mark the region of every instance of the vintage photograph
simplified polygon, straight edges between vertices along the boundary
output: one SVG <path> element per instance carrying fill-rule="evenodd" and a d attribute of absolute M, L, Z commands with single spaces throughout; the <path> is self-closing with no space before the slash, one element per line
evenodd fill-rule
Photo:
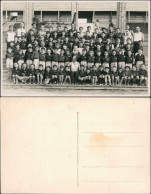
<path fill-rule="evenodd" d="M 3 1 L 1 8 L 1 55 L 1 90 L 2 96 L 133 96 L 148 96 L 150 83 L 150 20 L 150 2 L 146 1 L 122 1 L 118 2 L 114 1 L 96 1 L 92 2 L 88 1 L 57 1 Z"/>

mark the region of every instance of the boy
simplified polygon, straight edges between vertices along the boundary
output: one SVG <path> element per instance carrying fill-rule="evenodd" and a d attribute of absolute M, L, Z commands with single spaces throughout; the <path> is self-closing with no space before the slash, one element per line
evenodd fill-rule
<path fill-rule="evenodd" d="M 82 51 L 82 55 L 80 55 L 79 60 L 82 66 L 83 64 L 85 69 L 86 69 L 87 65 L 87 59 L 86 50 L 84 48 Z"/>
<path fill-rule="evenodd" d="M 38 84 L 42 84 L 43 79 L 44 75 L 43 65 L 41 64 L 40 63 L 39 67 L 36 72 L 37 80 Z"/>
<path fill-rule="evenodd" d="M 99 49 L 96 54 L 95 60 L 95 64 L 97 68 L 98 69 L 101 65 L 102 60 L 101 51 Z"/>
<path fill-rule="evenodd" d="M 71 84 L 71 73 L 70 68 L 71 67 L 67 66 L 65 68 L 65 78 L 64 82 L 65 84 L 68 80 L 69 84 Z"/>
<path fill-rule="evenodd" d="M 62 49 L 60 52 L 59 59 L 58 57 L 59 67 L 60 69 L 60 66 L 64 66 L 65 58 L 64 54 L 64 50 Z"/>
<path fill-rule="evenodd" d="M 131 71 L 130 72 L 130 68 L 131 67 L 127 66 L 126 65 L 125 70 L 123 74 L 125 85 L 129 85 L 130 81 Z"/>
<path fill-rule="evenodd" d="M 146 86 L 147 84 L 147 80 L 148 74 L 146 69 L 145 68 L 145 64 L 142 64 L 140 69 L 138 73 L 139 78 L 140 82 L 140 85 L 142 85 Z"/>
<path fill-rule="evenodd" d="M 145 56 L 143 54 L 142 50 L 140 49 L 139 48 L 138 53 L 135 58 L 135 62 L 137 70 L 138 72 L 139 70 L 141 65 L 144 64 L 145 64 Z"/>
<path fill-rule="evenodd" d="M 53 65 L 57 65 L 58 68 L 59 56 L 58 51 L 59 50 L 55 49 L 53 54 L 52 55 L 52 68 L 53 66 Z"/>
<path fill-rule="evenodd" d="M 65 75 L 64 69 L 64 65 L 63 67 L 61 64 L 60 69 L 58 73 L 59 77 L 59 83 L 62 84 L 63 84 Z"/>
<path fill-rule="evenodd" d="M 119 78 L 117 68 L 116 66 L 113 66 L 111 74 L 112 81 L 112 85 L 118 85 L 119 83 Z"/>
<path fill-rule="evenodd" d="M 131 71 L 131 80 L 130 81 L 132 85 L 137 85 L 138 83 L 138 72 L 136 66 L 134 65 Z"/>
<path fill-rule="evenodd" d="M 51 77 L 51 73 L 50 66 L 46 66 L 45 77 L 44 75 L 45 79 L 45 84 L 49 84 L 50 82 Z"/>
<path fill-rule="evenodd" d="M 107 67 L 109 68 L 110 66 L 109 62 L 110 64 L 110 57 L 108 56 L 108 52 L 106 50 L 104 53 L 104 57 L 102 59 L 102 64 L 104 68 Z"/>
<path fill-rule="evenodd" d="M 121 52 L 118 56 L 118 65 L 119 69 L 121 66 L 124 71 L 125 67 L 125 49 L 121 49 Z"/>
<path fill-rule="evenodd" d="M 23 51 L 24 55 L 25 53 L 27 48 L 27 44 L 26 37 L 24 36 L 22 36 L 21 39 L 20 47 Z"/>
<path fill-rule="evenodd" d="M 20 71 L 18 67 L 18 64 L 16 63 L 14 63 L 14 67 L 12 72 L 13 82 L 14 84 L 18 84 L 18 77 L 20 73 Z"/>
<path fill-rule="evenodd" d="M 58 66 L 54 64 L 51 72 L 51 79 L 53 84 L 57 84 L 58 82 L 58 67 L 57 69 Z"/>
<path fill-rule="evenodd" d="M 77 59 L 76 56 L 73 56 L 72 61 L 70 64 L 71 68 L 71 80 L 74 85 L 77 83 L 78 73 L 78 72 L 80 65 L 78 61 L 77 63 Z"/>
<path fill-rule="evenodd" d="M 85 83 L 87 84 L 91 84 L 91 73 L 90 68 L 87 68 L 86 72 L 85 73 Z"/>
<path fill-rule="evenodd" d="M 20 80 L 23 84 L 27 84 L 26 83 L 29 78 L 28 75 L 27 64 L 25 63 L 24 62 L 20 71 L 20 74 L 18 76 L 18 80 Z"/>
<path fill-rule="evenodd" d="M 130 69 L 132 69 L 133 62 L 133 58 L 131 50 L 130 51 L 129 49 L 128 54 L 125 58 L 126 67 L 127 66 L 129 66 Z"/>
<path fill-rule="evenodd" d="M 39 63 L 43 66 L 43 70 L 45 70 L 45 60 L 46 62 L 45 49 L 43 48 L 41 48 L 41 51 L 39 55 Z"/>
<path fill-rule="evenodd" d="M 123 73 L 124 75 L 123 71 L 123 68 L 121 67 L 120 66 L 118 71 L 119 81 L 119 85 L 122 85 L 124 78 Z"/>
<path fill-rule="evenodd" d="M 29 81 L 30 85 L 32 82 L 34 85 L 35 81 L 35 77 L 36 73 L 34 64 L 31 64 L 29 71 L 28 70 Z"/>
<path fill-rule="evenodd" d="M 93 67 L 95 62 L 95 58 L 93 50 L 92 49 L 89 53 L 89 55 L 87 59 L 88 65 L 87 64 L 88 68 L 92 68 Z"/>
<path fill-rule="evenodd" d="M 51 69 L 51 64 L 52 58 L 51 49 L 49 48 L 47 49 L 46 58 L 46 67 L 48 67 L 48 65 Z"/>
<path fill-rule="evenodd" d="M 67 66 L 72 60 L 71 54 L 69 50 L 68 48 L 65 54 L 65 66 Z"/>
<path fill-rule="evenodd" d="M 39 47 L 37 46 L 36 45 L 35 50 L 33 53 L 33 63 L 35 67 L 36 71 L 39 67 Z"/>
<path fill-rule="evenodd" d="M 105 76 L 105 85 L 108 85 L 108 82 L 110 86 L 111 84 L 111 80 L 110 71 L 109 67 L 105 67 L 104 78 Z"/>
<path fill-rule="evenodd" d="M 81 64 L 80 69 L 78 72 L 78 80 L 81 85 L 83 85 L 85 80 L 85 76 L 84 65 L 82 65 Z"/>
<path fill-rule="evenodd" d="M 96 85 L 98 80 L 97 75 L 98 77 L 98 73 L 97 68 L 94 64 L 91 71 L 92 85 Z"/>
<path fill-rule="evenodd" d="M 112 71 L 112 69 L 114 65 L 117 69 L 117 60 L 116 51 L 114 50 L 112 50 L 112 55 L 110 57 L 110 66 Z"/>
<path fill-rule="evenodd" d="M 12 75 L 13 64 L 13 60 L 14 54 L 12 53 L 12 49 L 9 47 L 8 47 L 6 55 L 6 64 L 8 71 L 8 78 L 11 79 Z"/>
<path fill-rule="evenodd" d="M 104 83 L 104 69 L 103 65 L 100 65 L 98 71 L 98 79 L 99 85 L 103 85 Z"/>
<path fill-rule="evenodd" d="M 9 26 L 9 31 L 7 32 L 7 36 L 6 40 L 7 42 L 7 46 L 9 46 L 10 42 L 15 40 L 14 39 L 14 38 L 16 34 L 14 31 L 14 29 L 12 25 Z"/>
<path fill-rule="evenodd" d="M 24 55 L 22 50 L 20 50 L 18 54 L 18 61 L 17 61 L 19 65 L 19 69 L 21 69 L 22 64 L 24 63 Z"/>
<path fill-rule="evenodd" d="M 33 57 L 33 52 L 32 47 L 29 47 L 25 54 L 24 59 L 27 65 L 27 68 L 29 68 L 32 63 Z"/>

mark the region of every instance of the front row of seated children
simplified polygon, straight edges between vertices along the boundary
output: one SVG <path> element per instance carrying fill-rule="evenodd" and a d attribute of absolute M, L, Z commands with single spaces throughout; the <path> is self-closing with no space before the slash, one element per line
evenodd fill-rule
<path fill-rule="evenodd" d="M 84 65 L 80 65 L 80 69 L 76 72 L 74 72 L 74 76 L 73 77 L 73 72 L 71 71 L 69 66 L 63 67 L 65 66 L 60 66 L 59 71 L 57 65 L 53 65 L 52 69 L 48 66 L 47 65 L 46 70 L 43 70 L 43 65 L 39 65 L 39 67 L 36 71 L 33 63 L 30 67 L 30 69 L 27 69 L 27 64 L 25 63 L 24 62 L 21 69 L 19 69 L 18 63 L 15 63 L 14 66 L 12 73 L 13 82 L 14 84 L 18 84 L 18 82 L 24 83 L 35 84 L 43 84 L 41 83 L 50 84 L 62 84 L 66 83 L 71 84 L 79 84 L 84 85 L 82 84 L 88 85 L 86 84 L 93 85 L 98 85 L 96 84 L 103 85 L 147 85 L 147 71 L 144 64 L 142 64 L 140 69 L 138 72 L 135 64 L 130 70 L 130 66 L 126 66 L 124 70 L 120 67 L 113 66 L 112 71 L 111 71 L 109 67 L 105 67 L 105 69 L 101 64 L 98 69 L 95 65 L 90 69 L 88 67 L 85 71 L 85 69 Z"/>

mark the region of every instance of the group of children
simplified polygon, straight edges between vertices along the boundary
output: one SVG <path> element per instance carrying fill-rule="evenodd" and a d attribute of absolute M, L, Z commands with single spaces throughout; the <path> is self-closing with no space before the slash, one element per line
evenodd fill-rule
<path fill-rule="evenodd" d="M 7 44 L 6 63 L 8 70 L 9 78 L 15 85 L 19 82 L 33 84 L 43 84 L 41 83 L 50 84 L 61 84 L 65 83 L 74 84 L 90 84 L 97 85 L 95 84 L 106 85 L 147 85 L 147 72 L 145 62 L 145 57 L 143 54 L 143 50 L 142 41 L 138 41 L 134 48 L 133 40 L 130 35 L 131 31 L 129 30 L 129 35 L 120 32 L 118 27 L 115 31 L 112 27 L 108 29 L 104 28 L 100 31 L 97 27 L 92 34 L 90 25 L 87 27 L 87 31 L 83 33 L 83 29 L 81 26 L 78 32 L 75 28 L 73 23 L 70 30 L 65 26 L 62 31 L 60 25 L 57 26 L 57 30 L 53 30 L 52 26 L 46 31 L 43 24 L 38 31 L 34 22 L 32 28 L 26 34 L 25 30 L 20 31 L 19 37 L 13 30 L 13 26 L 10 25 L 7 38 Z"/>

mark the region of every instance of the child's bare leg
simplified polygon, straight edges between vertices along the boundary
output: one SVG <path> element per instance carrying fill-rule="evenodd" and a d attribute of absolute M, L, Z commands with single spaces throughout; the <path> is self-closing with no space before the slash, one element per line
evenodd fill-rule
<path fill-rule="evenodd" d="M 40 74 L 40 84 L 42 84 L 43 76 L 44 75 Z"/>
<path fill-rule="evenodd" d="M 39 84 L 40 78 L 40 74 L 37 74 L 37 81 Z"/>
<path fill-rule="evenodd" d="M 108 77 L 109 85 L 111 85 L 111 79 L 109 75 Z"/>
<path fill-rule="evenodd" d="M 33 81 L 33 85 L 35 82 L 35 76 L 32 76 Z"/>

